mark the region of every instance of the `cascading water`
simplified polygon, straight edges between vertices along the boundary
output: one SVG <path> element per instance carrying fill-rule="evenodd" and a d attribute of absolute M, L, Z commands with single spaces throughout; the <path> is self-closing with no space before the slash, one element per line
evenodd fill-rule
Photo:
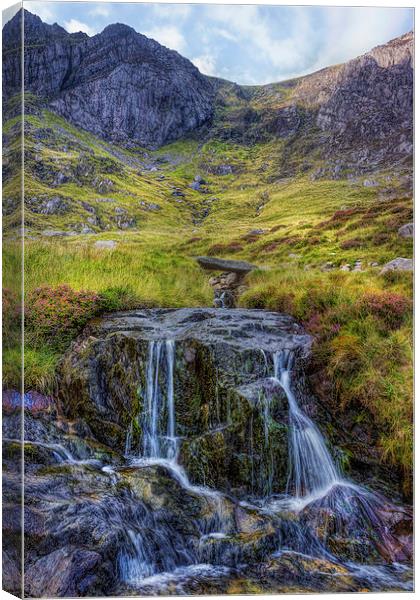
<path fill-rule="evenodd" d="M 174 368 L 175 344 L 173 340 L 151 340 L 149 344 L 146 371 L 145 393 L 143 397 L 143 410 L 138 419 L 142 432 L 141 448 L 139 452 L 141 457 L 148 458 L 161 458 L 176 461 L 177 445 L 174 394 Z M 128 458 L 133 456 L 132 440 L 133 436 L 133 424 L 131 423 L 127 432 L 125 448 L 125 456 Z"/>
<path fill-rule="evenodd" d="M 302 522 L 306 528 L 303 535 L 314 552 L 331 556 L 326 547 L 330 537 L 339 536 L 360 541 L 366 537 L 366 532 L 373 531 L 377 542 L 382 546 L 382 553 L 391 549 L 389 533 L 380 514 L 384 499 L 366 489 L 344 478 L 335 464 L 320 431 L 311 419 L 300 410 L 291 387 L 291 373 L 294 358 L 292 353 L 285 351 L 273 353 L 274 376 L 285 392 L 289 407 L 289 475 L 286 496 L 276 503 L 278 507 L 290 509 L 299 514 L 306 511 Z M 320 546 L 312 532 L 324 531 L 323 546 Z M 296 530 L 291 537 L 302 540 L 302 529 L 296 537 Z"/>
<path fill-rule="evenodd" d="M 273 353 L 274 380 L 284 391 L 289 405 L 289 474 L 285 495 L 279 499 L 271 496 L 273 468 L 268 468 L 264 505 L 271 513 L 289 511 L 295 512 L 299 519 L 281 521 L 279 532 L 282 547 L 299 553 L 306 552 L 340 562 L 328 546 L 328 537 L 340 535 L 347 538 L 356 537 L 362 538 L 366 529 L 378 531 L 377 537 L 386 548 L 387 534 L 379 515 L 381 499 L 367 490 L 343 478 L 332 457 L 321 433 L 315 424 L 299 407 L 291 386 L 291 375 L 294 357 L 290 351 Z M 147 533 L 153 516 L 145 509 L 142 523 L 135 529 L 129 529 L 118 559 L 121 580 L 130 586 L 174 569 L 187 568 L 204 560 L 216 565 L 220 562 L 216 544 L 208 544 L 210 540 L 224 539 L 233 526 L 224 513 L 223 494 L 205 487 L 191 484 L 185 471 L 177 462 L 177 445 L 174 388 L 174 367 L 175 345 L 173 340 L 149 341 L 144 404 L 140 419 L 143 434 L 141 457 L 129 457 L 130 465 L 139 468 L 158 465 L 165 468 L 186 491 L 207 501 L 211 516 L 198 524 L 202 537 L 198 548 L 183 551 L 177 530 L 155 523 L 153 535 Z M 271 452 L 269 444 L 272 398 L 269 394 L 261 393 L 258 402 L 264 427 L 264 440 L 266 452 Z M 166 549 L 160 561 L 154 561 L 150 550 L 156 543 L 159 539 Z M 262 350 L 267 375 L 269 361 Z M 131 430 L 127 435 L 127 445 L 131 444 Z M 319 536 L 324 530 L 324 538 Z"/>
<path fill-rule="evenodd" d="M 129 461 L 130 466 L 140 468 L 151 466 L 160 466 L 165 468 L 183 489 L 203 499 L 208 503 L 210 517 L 197 524 L 204 540 L 213 536 L 224 536 L 231 526 L 223 508 L 223 494 L 205 487 L 191 484 L 185 471 L 177 462 L 177 447 L 174 387 L 175 342 L 171 340 L 151 340 L 149 344 L 146 372 L 146 390 L 143 409 L 139 420 L 142 430 L 142 446 L 140 459 L 131 454 L 132 426 L 128 429 L 125 454 Z M 154 523 L 152 528 L 153 515 L 143 507 L 144 513 L 142 520 L 137 529 L 129 529 L 118 557 L 118 565 L 121 582 L 131 585 L 137 584 L 146 578 L 187 566 L 197 564 L 202 553 L 201 542 L 196 553 L 189 549 L 182 550 L 179 533 L 168 524 Z M 159 561 L 153 558 L 151 550 L 156 543 L 156 539 L 160 540 L 164 554 Z"/>
<path fill-rule="evenodd" d="M 149 341 L 149 353 L 146 371 L 146 395 L 141 422 L 143 433 L 142 456 L 149 458 L 161 458 L 174 459 L 176 454 L 175 421 L 173 373 L 174 353 L 174 340 L 158 341 Z M 166 405 L 167 422 L 166 427 L 162 422 L 163 404 L 164 396 L 160 379 L 163 357 L 166 352 Z"/>
<path fill-rule="evenodd" d="M 285 352 L 278 352 L 273 354 L 274 372 L 274 377 L 281 385 L 287 397 L 289 408 L 289 421 L 290 425 L 289 444 L 289 479 L 287 489 L 288 493 L 294 492 L 295 500 L 314 498 L 324 495 L 335 485 L 341 482 L 341 478 L 321 434 L 313 421 L 300 410 L 290 386 L 290 375 L 293 359 L 293 354 Z"/>

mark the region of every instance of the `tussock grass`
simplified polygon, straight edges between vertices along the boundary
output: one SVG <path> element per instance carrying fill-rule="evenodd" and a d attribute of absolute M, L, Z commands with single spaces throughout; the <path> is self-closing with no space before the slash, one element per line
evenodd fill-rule
<path fill-rule="evenodd" d="M 178 256 L 170 251 L 168 239 L 161 244 L 155 242 L 154 247 L 143 239 L 134 239 L 130 241 L 120 241 L 116 249 L 95 249 L 91 243 L 75 242 L 64 244 L 52 242 L 36 243 L 28 242 L 25 251 L 25 277 L 27 293 L 36 288 L 41 283 L 55 286 L 64 283 L 77 290 L 89 289 L 99 292 L 111 287 L 126 286 L 130 288 L 140 304 L 144 303 L 152 306 L 173 307 L 210 305 L 212 300 L 212 293 L 207 281 L 208 277 L 200 269 L 193 258 Z"/>

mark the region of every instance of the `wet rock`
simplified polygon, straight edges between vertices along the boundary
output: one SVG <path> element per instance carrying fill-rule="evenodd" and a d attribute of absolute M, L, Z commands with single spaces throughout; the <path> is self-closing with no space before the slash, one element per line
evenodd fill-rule
<path fill-rule="evenodd" d="M 199 257 L 197 260 L 201 266 L 208 270 L 217 270 L 223 265 L 228 266 L 231 270 L 209 279 L 209 284 L 213 287 L 214 293 L 214 306 L 217 308 L 232 308 L 236 305 L 237 299 L 242 292 L 246 289 L 245 282 L 246 269 L 254 266 L 242 261 L 229 261 L 222 259 L 213 259 L 206 257 Z"/>
<path fill-rule="evenodd" d="M 87 594 L 100 584 L 100 565 L 102 558 L 98 553 L 81 549 L 65 547 L 55 551 L 39 559 L 25 571 L 25 578 L 26 592 L 33 597 L 45 596 L 60 597 L 79 597 Z"/>
<path fill-rule="evenodd" d="M 275 580 L 285 586 L 285 591 L 304 591 L 318 592 L 327 590 L 336 592 L 351 591 L 358 591 L 362 588 L 354 580 L 350 572 L 343 566 L 334 563 L 325 558 L 319 558 L 296 552 L 288 551 L 282 551 L 277 558 L 273 558 L 270 562 L 262 565 L 260 573 L 264 580 Z"/>
<path fill-rule="evenodd" d="M 273 416 L 264 422 L 262 406 L 248 399 L 237 387 L 265 377 L 270 366 L 270 353 L 276 348 L 295 348 L 298 354 L 305 355 L 310 338 L 301 334 L 301 330 L 293 320 L 278 314 L 265 312 L 261 323 L 259 311 L 200 309 L 160 310 L 156 309 L 130 313 L 101 321 L 98 329 L 87 334 L 64 360 L 61 374 L 62 380 L 61 393 L 63 405 L 69 417 L 83 417 L 100 441 L 120 451 L 125 447 L 128 426 L 142 412 L 145 384 L 150 339 L 175 339 L 175 369 L 174 381 L 177 430 L 181 438 L 180 461 L 186 468 L 193 483 L 206 483 L 223 490 L 264 489 L 272 483 L 280 489 L 284 486 L 287 475 L 287 427 L 273 398 Z M 133 448 L 137 448 L 141 440 L 133 436 Z M 166 368 L 162 363 L 162 378 Z"/>
<path fill-rule="evenodd" d="M 18 392 L 14 390 L 4 390 L 2 396 L 3 410 L 8 414 L 23 409 L 34 414 L 54 411 L 56 408 L 55 404 L 52 398 L 44 395 L 36 391 L 28 391 L 23 396 Z"/>

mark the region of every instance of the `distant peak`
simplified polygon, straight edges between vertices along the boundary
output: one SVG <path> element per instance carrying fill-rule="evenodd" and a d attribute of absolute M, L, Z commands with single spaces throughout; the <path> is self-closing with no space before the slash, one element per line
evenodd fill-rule
<path fill-rule="evenodd" d="M 120 23 L 114 23 L 116 24 L 111 24 L 106 27 L 101 33 L 101 35 L 112 37 L 113 36 L 130 35 L 128 34 L 136 33 L 134 29 L 127 25 Z"/>

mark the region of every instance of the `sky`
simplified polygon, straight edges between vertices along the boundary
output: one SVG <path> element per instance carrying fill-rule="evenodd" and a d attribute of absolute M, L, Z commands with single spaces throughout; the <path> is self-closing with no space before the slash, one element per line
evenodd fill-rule
<path fill-rule="evenodd" d="M 56 22 L 70 32 L 84 31 L 90 36 L 101 32 L 108 24 L 118 22 L 129 25 L 139 32 L 178 52 L 189 59 L 204 73 L 248 85 L 276 82 L 313 72 L 321 68 L 346 61 L 413 29 L 414 10 L 407 8 L 234 5 L 153 4 L 82 2 L 46 2 L 24 1 L 24 6 L 50 24 Z"/>

